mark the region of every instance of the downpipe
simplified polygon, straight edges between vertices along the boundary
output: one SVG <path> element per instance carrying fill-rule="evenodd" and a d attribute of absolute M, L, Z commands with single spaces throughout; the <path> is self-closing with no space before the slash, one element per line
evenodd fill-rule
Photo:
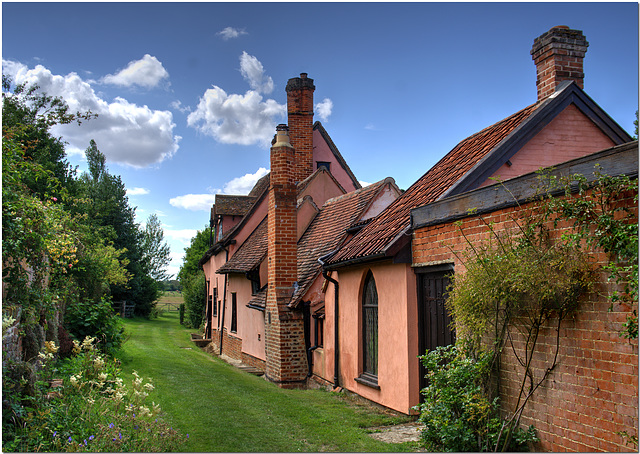
<path fill-rule="evenodd" d="M 318 261 L 322 268 L 322 274 L 325 279 L 334 285 L 334 382 L 333 389 L 337 389 L 339 386 L 339 376 L 338 372 L 339 362 L 339 283 L 328 275 L 328 272 L 325 268 L 325 262 L 323 262 L 338 251 L 336 250 L 318 259 Z"/>

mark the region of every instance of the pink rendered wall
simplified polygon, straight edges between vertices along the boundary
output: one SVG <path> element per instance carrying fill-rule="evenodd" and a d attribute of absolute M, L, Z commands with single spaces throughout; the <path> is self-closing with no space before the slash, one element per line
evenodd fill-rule
<path fill-rule="evenodd" d="M 216 255 L 211 257 L 208 262 L 203 265 L 203 269 L 205 274 L 205 279 L 210 281 L 209 294 L 213 295 L 213 289 L 218 287 L 218 301 L 222 301 L 223 297 L 225 275 L 215 273 L 216 270 L 225 263 L 226 253 L 222 251 Z M 221 304 L 218 308 L 217 316 L 211 318 L 211 325 L 213 329 L 218 329 L 218 319 L 221 315 Z M 217 302 L 213 303 L 217 305 Z"/>
<path fill-rule="evenodd" d="M 243 227 L 235 234 L 234 238 L 237 242 L 233 245 L 230 245 L 230 253 L 229 258 L 231 258 L 235 252 L 244 242 L 266 216 L 268 207 L 268 197 L 264 197 L 257 207 L 254 208 L 253 214 L 247 221 Z"/>
<path fill-rule="evenodd" d="M 343 195 L 342 190 L 336 185 L 334 180 L 326 173 L 323 172 L 318 174 L 300 194 L 298 194 L 298 199 L 304 198 L 307 195 L 311 197 L 318 208 L 321 208 L 324 203 L 331 198 Z"/>
<path fill-rule="evenodd" d="M 541 168 L 555 165 L 573 159 L 588 155 L 615 145 L 604 133 L 575 106 L 571 104 L 566 108 L 510 159 L 512 166 L 505 164 L 493 174 L 491 178 L 497 178 L 503 181 L 517 176 L 536 171 Z M 495 180 L 488 180 L 480 186 L 487 186 L 495 183 Z"/>
<path fill-rule="evenodd" d="M 252 297 L 251 288 L 251 283 L 244 275 L 236 274 L 230 274 L 229 277 L 225 314 L 225 326 L 230 330 L 231 322 L 231 293 L 235 291 L 237 299 L 237 332 L 230 334 L 242 339 L 242 352 L 246 353 L 260 359 L 265 360 L 264 333 L 264 317 L 263 312 L 253 309 L 248 308 L 246 305 Z"/>
<path fill-rule="evenodd" d="M 328 145 L 323 138 L 321 133 L 317 130 L 313 130 L 313 151 L 314 171 L 316 170 L 318 161 L 323 162 L 331 162 L 331 172 L 336 179 L 347 192 L 350 192 L 356 189 L 350 177 L 338 161 Z"/>
<path fill-rule="evenodd" d="M 339 271 L 339 377 L 341 386 L 370 400 L 392 409 L 406 414 L 413 413 L 411 407 L 419 403 L 419 386 L 416 284 L 415 275 L 408 264 L 393 264 L 386 262 L 368 267 L 352 267 Z M 378 383 L 380 391 L 355 381 L 362 371 L 362 327 L 361 310 L 362 288 L 368 270 L 373 272 L 378 294 Z M 323 353 L 324 365 L 314 364 L 314 372 L 326 380 L 333 382 L 334 370 L 334 293 L 333 284 L 329 284 L 325 296 L 325 310 L 327 315 L 324 328 L 325 338 Z M 336 278 L 335 271 L 331 277 Z"/>

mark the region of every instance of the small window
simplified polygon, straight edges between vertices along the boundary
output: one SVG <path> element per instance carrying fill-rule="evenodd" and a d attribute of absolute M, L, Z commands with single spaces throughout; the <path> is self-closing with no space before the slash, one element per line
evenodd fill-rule
<path fill-rule="evenodd" d="M 218 304 L 217 297 L 217 290 L 218 290 L 215 286 L 213 289 L 213 302 L 212 315 L 213 317 L 217 317 L 217 308 Z"/>
<path fill-rule="evenodd" d="M 331 170 L 331 162 L 327 162 L 317 161 L 317 169 L 324 168 L 328 171 L 330 172 Z"/>
<path fill-rule="evenodd" d="M 316 333 L 316 344 L 319 348 L 323 348 L 324 334 L 324 319 L 322 318 L 318 318 L 317 320 Z"/>
<path fill-rule="evenodd" d="M 232 301 L 231 300 L 232 305 L 231 310 L 232 308 L 231 319 L 231 332 L 236 333 L 237 331 L 237 300 L 236 293 L 231 293 Z"/>

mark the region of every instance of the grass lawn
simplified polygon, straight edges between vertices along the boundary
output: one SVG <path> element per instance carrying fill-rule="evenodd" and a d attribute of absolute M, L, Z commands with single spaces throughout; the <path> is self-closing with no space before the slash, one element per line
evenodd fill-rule
<path fill-rule="evenodd" d="M 199 452 L 311 452 L 326 451 L 355 452 L 412 451 L 417 447 L 417 443 L 389 444 L 368 437 L 366 428 L 408 421 L 408 418 L 393 417 L 361 404 L 345 395 L 316 390 L 283 390 L 259 377 L 243 372 L 200 350 L 190 340 L 190 331 L 179 324 L 177 312 L 165 312 L 157 320 L 129 319 L 125 320 L 125 329 L 130 336 L 120 356 L 125 376 L 135 370 L 143 377 L 150 377 L 157 389 L 148 397 L 159 404 L 173 426 L 190 436 L 182 451 Z"/>

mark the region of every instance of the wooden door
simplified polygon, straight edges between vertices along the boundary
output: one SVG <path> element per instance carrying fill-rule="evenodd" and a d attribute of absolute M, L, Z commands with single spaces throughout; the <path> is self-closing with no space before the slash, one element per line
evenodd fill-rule
<path fill-rule="evenodd" d="M 447 291 L 450 280 L 451 270 L 418 274 L 418 306 L 419 352 L 421 356 L 439 346 L 446 346 L 455 343 L 455 334 L 451 326 L 451 318 L 445 306 Z M 427 385 L 425 377 L 426 371 L 420 361 L 420 390 Z"/>

